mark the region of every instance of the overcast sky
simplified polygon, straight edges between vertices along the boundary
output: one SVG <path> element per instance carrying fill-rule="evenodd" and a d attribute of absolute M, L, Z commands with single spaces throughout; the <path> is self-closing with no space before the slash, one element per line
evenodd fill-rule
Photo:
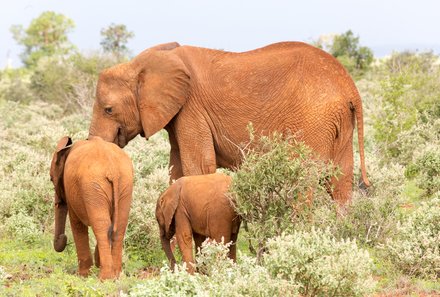
<path fill-rule="evenodd" d="M 293 40 L 309 42 L 318 38 L 321 34 L 342 33 L 350 29 L 360 37 L 360 43 L 373 49 L 376 56 L 385 56 L 393 50 L 420 50 L 433 49 L 436 53 L 440 53 L 440 0 L 420 0 L 416 1 L 402 0 L 274 0 L 267 1 L 251 0 L 220 0 L 216 1 L 176 0 L 169 1 L 101 0 L 2 0 L 0 14 L 0 67 L 4 68 L 9 58 L 14 66 L 20 65 L 18 54 L 24 50 L 13 39 L 9 29 L 13 24 L 21 24 L 26 28 L 32 19 L 37 17 L 43 12 L 49 10 L 64 14 L 73 20 L 77 26 L 68 38 L 81 50 L 86 51 L 100 48 L 100 30 L 112 23 L 125 24 L 136 36 L 127 44 L 135 55 L 144 49 L 159 43 L 174 41 L 185 44 L 235 51 L 245 51 L 278 41 Z"/>

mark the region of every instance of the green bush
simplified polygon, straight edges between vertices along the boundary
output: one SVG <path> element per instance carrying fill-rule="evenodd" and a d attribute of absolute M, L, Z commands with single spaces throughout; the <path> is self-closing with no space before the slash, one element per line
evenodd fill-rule
<path fill-rule="evenodd" d="M 381 166 L 381 158 L 371 154 L 367 154 L 369 178 L 372 184 L 365 194 L 362 190 L 354 190 L 352 201 L 347 207 L 346 214 L 342 217 L 336 219 L 332 213 L 333 219 L 321 219 L 321 224 L 318 226 L 322 228 L 330 227 L 333 235 L 338 238 L 351 238 L 355 239 L 360 243 L 372 246 L 383 243 L 391 236 L 397 232 L 396 228 L 396 224 L 400 214 L 400 207 L 403 202 L 403 193 L 405 186 L 404 167 L 398 164 L 390 163 L 386 166 Z M 314 214 L 315 219 L 319 217 L 319 214 Z"/>
<path fill-rule="evenodd" d="M 11 216 L 5 220 L 4 227 L 3 227 L 10 238 L 14 238 L 23 242 L 29 243 L 33 243 L 38 237 L 40 232 L 41 232 L 31 217 L 24 213 L 24 211 L 19 211 Z"/>
<path fill-rule="evenodd" d="M 149 279 L 133 287 L 128 294 L 131 296 L 278 296 L 282 295 L 287 296 L 298 296 L 296 285 L 282 279 L 271 278 L 271 276 L 266 268 L 257 264 L 256 259 L 240 255 L 240 264 L 238 265 L 232 262 L 227 256 L 227 247 L 221 243 L 207 243 L 205 242 L 202 249 L 198 254 L 196 260 L 197 266 L 209 274 L 199 274 L 189 275 L 185 270 L 185 265 L 178 265 L 174 271 L 169 270 L 168 265 L 162 268 L 159 278 L 153 279 Z"/>
<path fill-rule="evenodd" d="M 273 277 L 285 279 L 300 285 L 299 291 L 302 296 L 364 296 L 374 290 L 374 282 L 372 278 L 373 263 L 367 251 L 359 248 L 355 241 L 345 240 L 337 241 L 331 234 L 329 230 L 323 231 L 313 228 L 310 232 L 295 232 L 290 235 L 283 235 L 272 239 L 267 243 L 268 251 L 264 256 L 264 263 Z"/>
<path fill-rule="evenodd" d="M 314 200 L 321 195 L 328 195 L 324 185 L 335 172 L 331 165 L 327 165 L 323 162 L 312 158 L 312 152 L 305 144 L 296 141 L 293 137 L 284 138 L 279 134 L 274 134 L 270 137 L 262 136 L 257 142 L 243 152 L 243 161 L 233 178 L 231 191 L 237 213 L 241 216 L 244 223 L 248 224 L 249 230 L 248 234 L 251 239 L 256 240 L 258 247 L 258 258 L 264 249 L 265 239 L 293 230 L 295 223 L 307 217 L 308 209 L 311 203 L 307 201 L 313 190 Z"/>
<path fill-rule="evenodd" d="M 417 125 L 423 124 L 427 122 L 427 117 L 435 121 L 440 115 L 440 103 L 438 99 L 440 96 L 440 90 L 438 86 L 438 82 L 440 78 L 440 68 L 437 62 L 439 58 L 431 54 L 395 53 L 387 62 L 382 65 L 382 72 L 381 87 L 378 91 L 377 102 L 376 101 L 377 109 L 373 118 L 374 136 L 377 142 L 381 144 L 381 153 L 385 155 L 385 160 L 399 160 L 400 163 L 406 165 L 410 158 L 401 159 L 401 156 L 409 151 L 413 151 L 417 148 L 417 143 L 414 143 L 416 146 L 408 147 L 402 146 L 399 141 L 402 133 L 406 133 Z"/>
<path fill-rule="evenodd" d="M 416 185 L 420 188 L 424 190 L 426 196 L 430 196 L 435 193 L 440 191 L 440 155 L 439 146 L 432 146 L 420 154 L 413 163 L 408 165 L 406 169 L 406 173 L 407 177 L 416 179 Z"/>
<path fill-rule="evenodd" d="M 161 193 L 167 188 L 169 179 L 168 174 L 169 146 L 163 134 L 160 133 L 150 138 L 148 142 L 139 137 L 130 142 L 125 149 L 132 159 L 134 168 L 135 176 L 133 197 L 125 240 L 125 247 L 131 258 L 136 258 L 144 261 L 149 265 L 160 265 L 162 260 L 165 259 L 165 254 L 161 249 L 158 226 L 155 217 L 155 208 L 156 202 Z"/>
<path fill-rule="evenodd" d="M 384 248 L 393 262 L 398 267 L 406 274 L 435 279 L 440 278 L 440 192 L 438 192 L 434 198 L 428 201 L 424 202 L 409 215 L 401 220 L 398 230 L 399 232 L 395 238 L 388 241 Z"/>
<path fill-rule="evenodd" d="M 3 134 L 0 148 L 2 155 L 0 162 L 0 177 L 4 182 L 0 183 L 0 218 L 7 218 L 22 212 L 32 218 L 40 232 L 51 228 L 53 221 L 53 187 L 49 179 L 49 169 L 51 157 L 59 138 L 64 135 L 72 135 L 76 140 L 79 135 L 63 128 L 63 121 L 75 116 L 70 116 L 60 121 L 53 119 L 58 118 L 57 114 L 61 110 L 56 106 L 39 101 L 33 103 L 29 106 L 10 101 L 0 104 L 0 112 L 5 116 L 1 118 L 0 125 Z"/>
<path fill-rule="evenodd" d="M 0 99 L 23 103 L 29 103 L 32 98 L 32 94 L 30 90 L 30 76 L 29 72 L 25 69 L 6 69 L 0 72 Z"/>

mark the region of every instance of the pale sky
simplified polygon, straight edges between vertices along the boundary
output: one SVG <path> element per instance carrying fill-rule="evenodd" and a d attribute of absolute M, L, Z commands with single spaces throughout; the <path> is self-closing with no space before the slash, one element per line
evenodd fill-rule
<path fill-rule="evenodd" d="M 280 41 L 292 40 L 310 42 L 323 34 L 343 33 L 350 29 L 360 37 L 360 43 L 373 49 L 376 56 L 385 56 L 393 50 L 423 50 L 431 49 L 440 54 L 440 0 L 420 0 L 416 1 L 402 0 L 275 0 L 268 1 L 250 0 L 227 0 L 215 1 L 179 0 L 145 1 L 125 0 L 121 1 L 109 0 L 1 0 L 0 21 L 0 69 L 5 66 L 9 57 L 15 67 L 21 64 L 17 55 L 24 50 L 13 39 L 9 29 L 13 24 L 21 24 L 26 28 L 32 19 L 37 17 L 43 12 L 49 10 L 64 14 L 73 20 L 77 26 L 68 38 L 83 52 L 100 49 L 100 30 L 113 23 L 125 24 L 129 30 L 135 32 L 135 37 L 127 44 L 134 55 L 155 44 L 173 41 L 183 44 L 235 51 L 245 51 Z"/>

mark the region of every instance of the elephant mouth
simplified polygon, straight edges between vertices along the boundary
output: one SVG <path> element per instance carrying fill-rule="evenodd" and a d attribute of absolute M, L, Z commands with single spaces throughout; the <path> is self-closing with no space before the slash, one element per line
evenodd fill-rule
<path fill-rule="evenodd" d="M 122 128 L 120 127 L 119 127 L 115 138 L 114 143 L 118 144 L 119 147 L 123 148 L 125 147 L 127 143 L 126 136 Z"/>
<path fill-rule="evenodd" d="M 144 138 L 148 141 L 150 139 L 145 136 L 145 132 L 143 131 L 142 131 L 138 134 L 140 134 L 140 136 Z"/>

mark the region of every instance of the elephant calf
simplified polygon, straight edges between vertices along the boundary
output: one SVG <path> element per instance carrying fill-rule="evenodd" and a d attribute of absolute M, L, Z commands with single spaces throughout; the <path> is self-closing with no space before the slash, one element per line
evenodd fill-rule
<path fill-rule="evenodd" d="M 236 259 L 236 242 L 241 221 L 239 216 L 235 212 L 226 194 L 231 183 L 231 177 L 223 174 L 213 173 L 215 174 L 181 177 L 164 192 L 157 201 L 156 210 L 156 216 L 159 226 L 162 246 L 173 268 L 176 262 L 170 246 L 170 240 L 176 233 L 177 243 L 182 253 L 183 259 L 187 264 L 187 269 L 189 273 L 194 273 L 193 260 L 192 240 L 194 239 L 196 247 L 196 251 L 207 237 L 220 243 L 223 237 L 225 243 L 232 241 L 229 252 L 229 257 L 235 261 Z"/>
<path fill-rule="evenodd" d="M 99 279 L 106 279 L 118 277 L 122 268 L 122 255 L 123 241 L 128 220 L 133 188 L 133 168 L 131 160 L 126 153 L 115 144 L 104 141 L 98 137 L 72 144 L 72 140 L 68 137 L 64 137 L 58 143 L 56 151 L 53 156 L 50 171 L 51 180 L 55 188 L 55 226 L 54 247 L 57 252 L 62 252 L 66 245 L 67 238 L 64 233 L 67 213 L 69 212 L 70 223 L 75 243 L 78 259 L 80 275 L 87 276 L 93 263 L 89 245 L 88 226 L 92 227 L 97 243 L 95 250 L 95 265 L 100 268 Z"/>

